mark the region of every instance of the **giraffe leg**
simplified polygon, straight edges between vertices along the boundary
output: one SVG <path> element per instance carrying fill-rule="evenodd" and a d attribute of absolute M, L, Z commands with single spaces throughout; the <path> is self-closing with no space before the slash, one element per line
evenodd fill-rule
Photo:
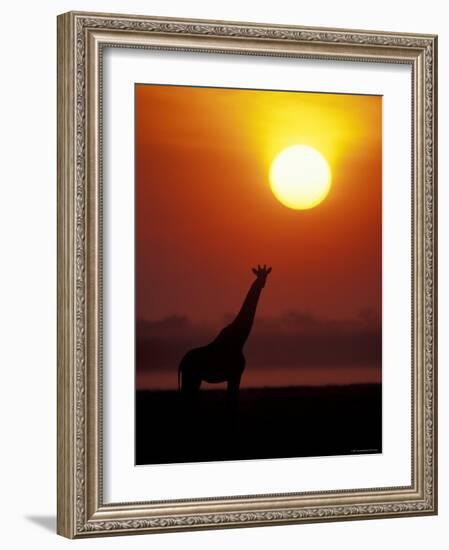
<path fill-rule="evenodd" d="M 180 415 L 179 422 L 182 427 L 180 431 L 178 444 L 181 455 L 185 461 L 190 462 L 195 455 L 198 444 L 199 432 L 198 428 L 199 392 L 201 381 L 192 370 L 184 369 L 181 376 L 180 390 L 179 395 Z"/>
<path fill-rule="evenodd" d="M 234 426 L 236 422 L 238 414 L 239 388 L 240 386 L 241 374 L 234 376 L 228 380 L 227 387 L 227 400 L 228 416 L 230 421 L 230 425 Z"/>
<path fill-rule="evenodd" d="M 195 414 L 197 408 L 198 400 L 198 395 L 201 384 L 201 378 L 194 373 L 187 371 L 183 372 L 181 382 L 181 394 L 183 403 L 183 407 L 185 411 L 188 416 Z"/>

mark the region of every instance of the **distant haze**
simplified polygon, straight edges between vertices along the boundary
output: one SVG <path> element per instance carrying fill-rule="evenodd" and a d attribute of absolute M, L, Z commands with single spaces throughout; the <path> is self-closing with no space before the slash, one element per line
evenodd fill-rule
<path fill-rule="evenodd" d="M 247 367 L 242 378 L 242 387 L 301 385 L 333 385 L 359 383 L 379 383 L 381 379 L 381 332 L 379 324 L 366 312 L 361 312 L 360 317 L 352 320 L 320 320 L 304 314 L 290 312 L 283 317 L 268 319 L 257 319 L 244 350 L 247 361 Z M 136 326 L 137 336 L 137 385 L 139 389 L 174 389 L 177 384 L 177 367 L 186 350 L 208 343 L 217 333 L 221 324 L 226 324 L 227 318 L 214 324 L 195 325 L 187 318 L 180 315 L 155 321 L 139 321 Z"/>

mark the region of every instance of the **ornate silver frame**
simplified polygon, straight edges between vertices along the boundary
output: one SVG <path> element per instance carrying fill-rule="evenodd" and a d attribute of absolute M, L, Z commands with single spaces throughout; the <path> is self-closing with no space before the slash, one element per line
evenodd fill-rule
<path fill-rule="evenodd" d="M 313 28 L 246 23 L 71 12 L 58 16 L 58 511 L 57 532 L 69 538 L 212 528 L 221 528 L 436 514 L 437 510 L 437 299 L 436 156 L 437 36 L 429 35 Z M 132 503 L 104 504 L 102 487 L 102 348 L 101 299 L 102 281 L 101 258 L 101 69 L 102 49 L 107 46 L 279 56 L 287 56 L 409 64 L 412 68 L 413 180 L 412 216 L 413 340 L 411 485 L 403 487 L 298 493 Z"/>

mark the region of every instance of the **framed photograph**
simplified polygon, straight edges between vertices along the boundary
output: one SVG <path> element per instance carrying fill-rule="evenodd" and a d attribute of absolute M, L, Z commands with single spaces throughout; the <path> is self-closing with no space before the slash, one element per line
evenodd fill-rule
<path fill-rule="evenodd" d="M 58 534 L 72 538 L 110 535 L 437 514 L 437 500 L 436 121 L 437 37 L 428 35 L 72 12 L 58 16 Z"/>

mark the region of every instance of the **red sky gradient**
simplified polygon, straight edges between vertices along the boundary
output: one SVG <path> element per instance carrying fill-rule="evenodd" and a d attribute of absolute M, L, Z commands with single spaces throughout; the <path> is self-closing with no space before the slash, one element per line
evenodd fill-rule
<path fill-rule="evenodd" d="M 273 267 L 259 303 L 255 325 L 246 348 L 247 364 L 241 385 L 279 385 L 295 383 L 335 383 L 337 367 L 344 383 L 381 380 L 381 235 L 382 97 L 370 96 L 147 85 L 136 85 L 136 362 L 137 386 L 146 388 L 175 387 L 178 361 L 189 348 L 208 343 L 238 310 L 253 278 L 250 267 L 261 262 Z M 280 151 L 293 144 L 305 144 L 317 148 L 328 160 L 332 173 L 332 187 L 326 199 L 313 209 L 297 211 L 286 208 L 271 193 L 268 176 L 271 162 Z M 277 360 L 280 374 L 272 372 Z"/>

